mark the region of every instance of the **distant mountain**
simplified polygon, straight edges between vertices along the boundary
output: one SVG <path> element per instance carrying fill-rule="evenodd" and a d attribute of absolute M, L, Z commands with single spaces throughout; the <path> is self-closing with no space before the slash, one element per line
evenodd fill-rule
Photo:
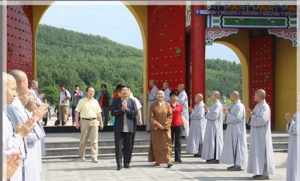
<path fill-rule="evenodd" d="M 242 95 L 242 80 L 241 69 L 241 65 L 236 63 L 232 61 L 223 60 L 219 59 L 210 59 L 206 60 L 206 83 L 207 91 L 208 95 L 210 91 L 215 90 L 219 90 L 223 95 L 228 96 L 232 90 L 236 90 L 240 92 Z"/>
<path fill-rule="evenodd" d="M 57 102 L 57 95 L 58 97 L 57 87 L 60 83 L 64 83 L 71 91 L 76 83 L 82 87 L 90 84 L 96 87 L 96 91 L 100 89 L 100 83 L 107 83 L 109 90 L 113 90 L 114 86 L 122 82 L 129 84 L 137 95 L 141 94 L 143 85 L 142 81 L 143 73 L 143 51 L 130 46 L 122 45 L 104 37 L 80 33 L 60 28 L 53 27 L 45 25 L 41 25 L 39 29 L 37 43 L 38 72 L 38 76 L 42 90 L 47 94 L 51 102 Z"/>
<path fill-rule="evenodd" d="M 58 85 L 63 82 L 70 91 L 77 84 L 83 88 L 90 84 L 94 86 L 98 92 L 101 83 L 106 83 L 110 91 L 119 83 L 126 83 L 131 86 L 134 93 L 138 96 L 142 95 L 143 81 L 143 51 L 133 47 L 117 43 L 105 37 L 91 35 L 45 25 L 40 25 L 37 40 L 38 76 L 41 89 L 47 96 L 48 100 L 52 103 L 57 103 L 58 99 Z M 240 90 L 240 65 L 235 63 L 222 60 L 207 60 L 206 66 L 207 76 L 206 78 L 208 90 L 218 89 L 225 93 L 233 89 Z"/>

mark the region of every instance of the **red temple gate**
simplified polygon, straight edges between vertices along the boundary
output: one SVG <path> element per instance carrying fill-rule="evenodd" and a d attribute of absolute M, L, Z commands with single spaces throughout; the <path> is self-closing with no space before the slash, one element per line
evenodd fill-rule
<path fill-rule="evenodd" d="M 29 78 L 32 79 L 33 73 L 33 44 L 32 21 L 32 10 L 31 6 L 8 6 L 7 11 L 7 70 L 14 69 L 20 69 L 26 72 Z"/>
<path fill-rule="evenodd" d="M 174 88 L 180 83 L 185 83 L 185 6 L 149 6 L 148 9 L 148 80 L 156 80 L 160 87 L 164 81 L 168 81 L 171 87 Z"/>
<path fill-rule="evenodd" d="M 273 100 L 274 94 L 273 90 L 274 84 L 274 47 L 274 40 L 272 36 L 268 35 L 266 36 L 252 37 L 250 40 L 250 81 L 249 85 L 250 99 L 250 103 L 252 107 L 255 105 L 253 97 L 257 89 L 264 89 L 267 93 L 266 99 L 272 109 L 272 113 L 274 113 L 274 109 Z M 274 127 L 274 119 L 272 119 L 272 127 Z"/>

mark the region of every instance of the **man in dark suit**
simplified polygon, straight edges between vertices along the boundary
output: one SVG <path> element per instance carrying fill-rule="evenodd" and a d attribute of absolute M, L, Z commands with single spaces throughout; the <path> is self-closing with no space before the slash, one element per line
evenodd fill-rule
<path fill-rule="evenodd" d="M 120 95 L 112 100 L 111 111 L 112 114 L 115 118 L 114 132 L 115 142 L 115 150 L 117 166 L 117 170 L 120 170 L 122 167 L 122 159 L 123 157 L 124 168 L 129 168 L 133 149 L 135 132 L 136 130 L 136 124 L 137 120 L 136 119 L 138 111 L 133 99 L 129 98 L 129 88 L 124 85 L 120 85 L 117 87 L 118 95 Z"/>

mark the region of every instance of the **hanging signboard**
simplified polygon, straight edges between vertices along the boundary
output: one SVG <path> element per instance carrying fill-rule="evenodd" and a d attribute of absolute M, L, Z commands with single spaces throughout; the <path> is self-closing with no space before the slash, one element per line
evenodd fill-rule
<path fill-rule="evenodd" d="M 222 16 L 208 15 L 207 18 L 207 27 L 209 27 L 216 28 L 214 27 L 223 28 L 296 28 L 296 18 L 292 17 L 270 17 L 240 16 Z"/>
<path fill-rule="evenodd" d="M 273 6 L 267 5 L 227 5 L 223 6 L 215 5 L 210 5 L 206 10 L 200 9 L 196 10 L 196 14 L 198 15 L 202 15 L 231 16 L 258 16 L 279 17 L 288 17 L 288 16 L 292 17 L 296 17 L 296 8 L 298 8 L 294 5 Z"/>

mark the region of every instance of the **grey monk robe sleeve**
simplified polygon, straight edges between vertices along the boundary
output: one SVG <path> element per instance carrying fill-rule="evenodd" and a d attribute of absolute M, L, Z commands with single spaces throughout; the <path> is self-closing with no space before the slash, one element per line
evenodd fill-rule
<path fill-rule="evenodd" d="M 251 117 L 251 120 L 250 125 L 254 127 L 262 127 L 266 126 L 269 120 L 268 117 L 269 113 L 266 107 L 265 106 L 261 106 L 258 111 L 253 113 Z"/>
<path fill-rule="evenodd" d="M 234 105 L 236 106 L 232 106 L 232 110 L 230 111 L 229 112 L 227 116 L 227 123 L 230 124 L 237 124 L 243 122 L 244 115 L 244 111 L 243 106 L 239 105 Z"/>
<path fill-rule="evenodd" d="M 220 114 L 220 106 L 216 105 L 213 106 L 213 107 L 209 109 L 209 111 L 206 116 L 207 120 L 212 121 L 216 121 L 218 118 Z"/>

